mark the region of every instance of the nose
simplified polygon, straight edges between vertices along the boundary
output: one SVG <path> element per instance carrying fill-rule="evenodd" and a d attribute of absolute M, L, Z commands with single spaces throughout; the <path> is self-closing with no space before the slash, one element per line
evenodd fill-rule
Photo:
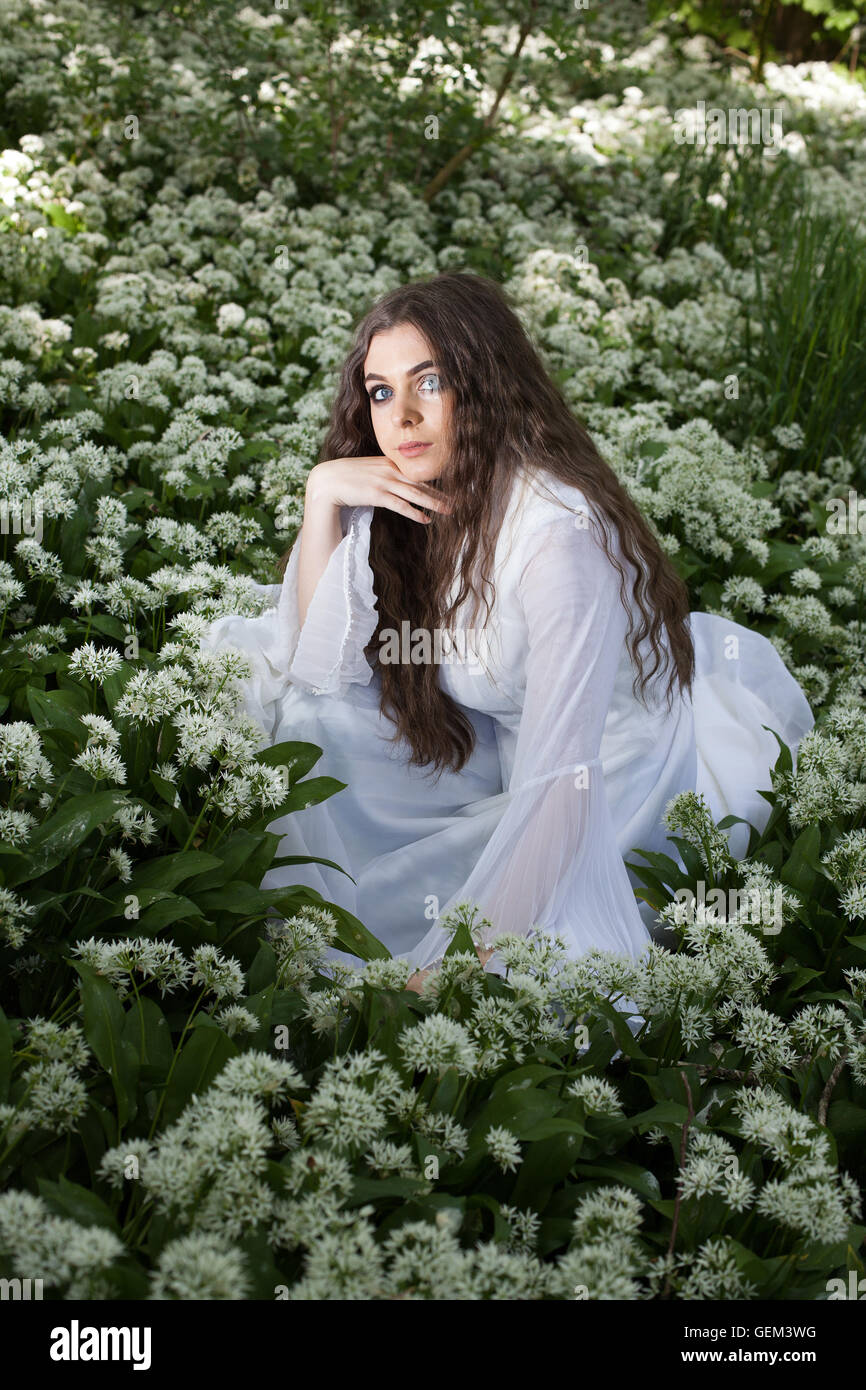
<path fill-rule="evenodd" d="M 421 413 L 409 400 L 408 396 L 398 391 L 393 398 L 392 417 L 392 422 L 397 429 L 417 422 L 422 418 Z"/>

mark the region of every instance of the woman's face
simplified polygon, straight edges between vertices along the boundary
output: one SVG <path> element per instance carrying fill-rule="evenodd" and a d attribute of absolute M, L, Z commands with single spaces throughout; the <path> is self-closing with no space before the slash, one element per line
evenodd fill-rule
<path fill-rule="evenodd" d="M 370 414 L 374 432 L 381 451 L 412 482 L 426 482 L 438 477 L 443 468 L 450 393 L 440 382 L 438 368 L 428 343 L 413 325 L 404 324 L 374 335 L 364 362 L 365 388 L 370 398 Z M 401 450 L 400 446 L 415 441 L 428 446 L 415 452 Z"/>

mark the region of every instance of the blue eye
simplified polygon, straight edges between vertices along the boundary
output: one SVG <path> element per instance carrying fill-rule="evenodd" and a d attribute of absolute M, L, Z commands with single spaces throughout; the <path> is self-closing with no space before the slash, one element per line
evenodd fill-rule
<path fill-rule="evenodd" d="M 424 388 L 430 394 L 438 394 L 440 387 L 440 381 L 439 374 L 435 373 L 427 373 L 419 379 L 419 392 L 425 383 L 430 381 L 436 384 L 431 388 Z M 368 393 L 371 401 L 377 404 L 382 402 L 385 398 L 376 394 L 381 391 L 390 391 L 389 387 L 380 385 L 375 387 Z"/>

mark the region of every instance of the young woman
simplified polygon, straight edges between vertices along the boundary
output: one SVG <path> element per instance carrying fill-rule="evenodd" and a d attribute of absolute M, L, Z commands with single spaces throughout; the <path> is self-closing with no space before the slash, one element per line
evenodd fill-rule
<path fill-rule="evenodd" d="M 390 949 L 422 971 L 441 958 L 450 938 L 440 921 L 458 902 L 471 901 L 492 924 L 478 952 L 487 962 L 498 934 L 540 928 L 562 933 L 576 956 L 594 945 L 633 955 L 645 947 L 655 913 L 637 904 L 624 856 L 633 848 L 672 852 L 661 818 L 669 798 L 688 789 L 704 794 L 716 819 L 733 812 L 763 829 L 770 805 L 758 795 L 779 752 L 772 728 L 793 751 L 814 721 L 804 694 L 767 638 L 713 615 L 689 612 L 687 591 L 649 526 L 554 386 L 499 286 L 473 273 L 446 273 L 390 291 L 362 321 L 344 365 L 320 462 L 309 472 L 302 532 L 286 558 L 282 585 L 267 586 L 274 605 L 259 618 L 223 617 L 210 627 L 202 646 L 234 645 L 251 656 L 255 675 L 244 685 L 244 702 L 272 742 L 305 739 L 323 748 L 316 770 L 348 784 L 331 799 L 272 823 L 285 852 L 331 859 L 355 878 L 315 864 L 285 867 L 265 875 L 263 888 L 303 883 L 356 914 Z"/>

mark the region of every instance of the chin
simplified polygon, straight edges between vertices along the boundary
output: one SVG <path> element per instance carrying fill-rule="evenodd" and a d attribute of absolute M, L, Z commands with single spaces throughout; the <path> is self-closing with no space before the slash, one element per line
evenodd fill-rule
<path fill-rule="evenodd" d="M 402 474 L 408 479 L 414 482 L 423 482 L 432 481 L 440 475 L 441 467 L 437 462 L 430 460 L 425 456 L 415 460 L 403 456 L 399 451 L 395 451 L 395 457 L 391 460 Z"/>

